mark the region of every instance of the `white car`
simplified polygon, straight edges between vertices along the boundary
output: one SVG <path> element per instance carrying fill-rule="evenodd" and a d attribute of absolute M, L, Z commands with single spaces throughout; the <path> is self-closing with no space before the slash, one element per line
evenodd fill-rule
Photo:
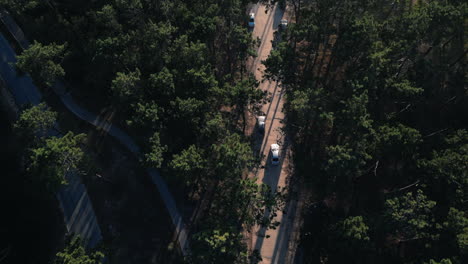
<path fill-rule="evenodd" d="M 279 163 L 279 154 L 280 148 L 278 144 L 272 144 L 271 147 L 271 161 L 272 165 L 278 165 Z"/>
<path fill-rule="evenodd" d="M 252 28 L 255 26 L 255 15 L 254 13 L 250 13 L 249 15 L 249 19 L 248 26 Z"/>
<path fill-rule="evenodd" d="M 280 22 L 279 26 L 281 30 L 282 29 L 284 30 L 286 29 L 288 25 L 288 21 L 286 19 L 282 19 Z"/>
<path fill-rule="evenodd" d="M 265 124 L 266 118 L 265 116 L 258 116 L 257 119 L 257 123 L 259 131 L 259 132 L 263 133 L 265 128 Z"/>

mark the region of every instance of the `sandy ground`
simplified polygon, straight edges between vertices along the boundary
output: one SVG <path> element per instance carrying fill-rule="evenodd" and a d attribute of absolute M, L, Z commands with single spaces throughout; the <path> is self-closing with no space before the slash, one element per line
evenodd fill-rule
<path fill-rule="evenodd" d="M 265 80 L 260 84 L 259 89 L 266 91 L 271 98 L 267 104 L 263 105 L 262 110 L 267 117 L 263 139 L 257 139 L 257 146 L 261 160 L 260 166 L 254 169 L 249 173 L 249 177 L 257 177 L 257 182 L 269 185 L 272 189 L 283 188 L 288 184 L 288 179 L 290 175 L 290 150 L 288 142 L 283 131 L 285 114 L 283 113 L 284 95 L 281 85 L 275 82 Z M 290 261 L 288 256 L 289 242 L 293 225 L 293 221 L 295 214 L 295 204 L 290 202 L 286 206 L 283 211 L 277 212 L 276 220 L 282 223 L 276 229 L 267 231 L 263 228 L 255 227 L 250 243 L 250 248 L 259 250 L 263 260 L 261 263 L 286 263 Z M 258 81 L 262 81 L 265 67 L 261 62 L 267 58 L 272 48 L 273 34 L 276 30 L 280 21 L 283 17 L 284 11 L 277 6 L 265 13 L 265 5 L 258 5 L 251 10 L 256 13 L 256 23 L 252 36 L 261 38 L 261 43 L 258 50 L 258 56 L 250 65 L 251 69 Z M 271 164 L 270 147 L 274 142 L 280 145 L 280 164 L 275 166 Z"/>

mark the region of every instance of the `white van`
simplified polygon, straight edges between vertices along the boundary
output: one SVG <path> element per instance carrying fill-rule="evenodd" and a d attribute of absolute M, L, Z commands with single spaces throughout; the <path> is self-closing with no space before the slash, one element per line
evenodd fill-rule
<path fill-rule="evenodd" d="M 279 154 L 280 148 L 278 144 L 271 144 L 271 161 L 272 165 L 278 165 L 279 163 Z"/>

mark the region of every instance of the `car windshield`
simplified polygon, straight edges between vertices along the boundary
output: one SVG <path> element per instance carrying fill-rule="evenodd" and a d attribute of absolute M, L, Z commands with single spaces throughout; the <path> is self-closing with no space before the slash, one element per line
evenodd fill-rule
<path fill-rule="evenodd" d="M 276 161 L 274 162 L 278 161 L 278 158 L 273 158 L 273 161 Z"/>
<path fill-rule="evenodd" d="M 250 20 L 250 22 L 254 22 L 254 18 L 250 18 L 249 22 Z"/>

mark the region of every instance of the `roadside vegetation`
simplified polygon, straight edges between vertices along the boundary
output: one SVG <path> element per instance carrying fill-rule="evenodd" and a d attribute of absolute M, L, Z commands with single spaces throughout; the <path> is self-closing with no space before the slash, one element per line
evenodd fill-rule
<path fill-rule="evenodd" d="M 23 155 L 26 171 L 30 178 L 29 181 L 33 182 L 37 187 L 46 190 L 51 195 L 55 195 L 61 185 L 67 184 L 66 174 L 77 172 L 85 166 L 84 152 L 82 148 L 86 135 L 82 134 L 75 135 L 70 131 L 62 136 L 51 136 L 59 134 L 56 130 L 56 123 L 57 113 L 50 110 L 45 103 L 42 103 L 24 110 L 15 124 L 13 128 L 19 142 L 19 149 Z"/>
<path fill-rule="evenodd" d="M 324 0 L 306 1 L 293 0 L 289 3 L 294 16 L 282 41 L 265 62 L 268 77 L 280 80 L 287 93 L 287 123 L 294 138 L 295 167 L 307 187 L 303 189 L 311 198 L 304 221 L 300 246 L 304 263 L 468 263 L 468 216 L 467 212 L 468 168 L 468 117 L 466 81 L 466 34 L 468 6 L 465 1 L 417 1 L 355 0 L 333 1 Z"/>
<path fill-rule="evenodd" d="M 0 220 L 0 262 L 5 263 L 46 263 L 54 256 L 57 245 L 61 244 L 65 228 L 57 202 L 44 186 L 32 181 L 31 175 L 24 170 L 24 153 L 17 147 L 22 144 L 15 135 L 16 131 L 1 108 L 0 113 L 0 156 L 0 162 L 2 169 L 1 178 L 0 199 L 3 205 L 2 216 Z M 49 238 L 44 241 L 44 237 Z"/>
<path fill-rule="evenodd" d="M 186 201 L 196 203 L 197 209 L 191 224 L 191 237 L 192 255 L 186 260 L 192 263 L 249 263 L 253 259 L 258 259 L 258 253 L 249 252 L 242 232 L 257 224 L 273 228 L 278 225 L 270 217 L 265 218 L 266 209 L 277 210 L 282 203 L 280 194 L 250 179 L 245 179 L 246 169 L 253 165 L 253 152 L 244 132 L 246 125 L 246 111 L 264 99 L 253 76 L 247 71 L 245 61 L 254 55 L 257 46 L 246 26 L 248 0 L 223 1 L 170 1 L 126 0 L 104 1 L 34 1 L 0 0 L 21 24 L 33 44 L 18 57 L 17 69 L 30 75 L 45 92 L 62 77 L 79 102 L 97 112 L 102 112 L 128 131 L 145 150 L 141 158 L 142 166 L 159 168 L 165 178 L 177 185 L 177 191 L 184 194 Z M 80 136 L 69 135 L 63 145 L 50 140 L 34 153 L 31 170 L 41 176 L 44 169 L 56 171 L 55 164 L 59 159 L 36 166 L 36 162 L 45 161 L 58 145 L 63 146 L 81 140 Z M 63 178 L 52 178 L 51 189 Z"/>
<path fill-rule="evenodd" d="M 71 244 L 67 249 L 60 253 L 54 253 L 62 245 L 65 229 L 55 196 L 60 187 L 67 183 L 66 175 L 70 173 L 78 173 L 81 168 L 85 167 L 83 147 L 85 134 L 74 135 L 71 131 L 62 137 L 52 136 L 58 134 L 55 129 L 57 114 L 43 103 L 40 104 L 23 110 L 18 119 L 13 125 L 9 125 L 11 121 L 2 118 L 5 129 L 2 129 L 2 151 L 0 157 L 5 174 L 3 179 L 2 200 L 5 204 L 5 215 L 2 219 L 2 238 L 0 242 L 0 260 L 10 263 L 48 263 L 52 260 L 56 263 L 101 263 L 103 253 L 97 252 L 88 256 L 80 239 L 70 234 Z M 24 254 L 25 250 L 31 254 Z"/>

